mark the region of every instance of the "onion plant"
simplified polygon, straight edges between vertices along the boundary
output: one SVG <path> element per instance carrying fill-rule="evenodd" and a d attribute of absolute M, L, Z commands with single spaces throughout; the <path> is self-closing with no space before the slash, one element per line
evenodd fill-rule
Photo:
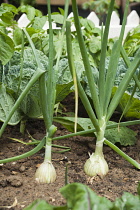
<path fill-rule="evenodd" d="M 0 137 L 1 137 L 4 131 L 4 130 L 15 111 L 19 106 L 24 98 L 28 93 L 31 88 L 38 79 L 39 81 L 39 88 L 41 105 L 43 117 L 46 129 L 46 135 L 39 143 L 34 149 L 24 154 L 14 157 L 9 158 L 2 160 L 0 160 L 0 163 L 4 163 L 17 160 L 28 157 L 28 156 L 32 155 L 38 151 L 45 145 L 45 155 L 43 163 L 40 166 L 37 170 L 35 174 L 35 177 L 38 182 L 49 183 L 54 182 L 56 178 L 56 172 L 54 167 L 51 161 L 52 145 L 52 139 L 57 129 L 57 127 L 53 125 L 53 118 L 55 101 L 56 87 L 56 72 L 61 54 L 62 48 L 58 53 L 58 55 L 56 59 L 56 64 L 54 69 L 54 59 L 53 38 L 53 34 L 51 16 L 51 11 L 50 0 L 47 1 L 48 8 L 49 30 L 49 60 L 48 69 L 44 70 L 42 70 L 40 60 L 37 56 L 35 47 L 26 29 L 24 27 L 23 31 L 27 38 L 29 42 L 31 47 L 38 67 L 36 71 L 29 82 L 26 87 L 17 100 L 15 104 L 7 117 L 0 130 Z M 64 23 L 62 29 L 62 40 L 65 30 L 65 24 L 68 11 L 68 5 L 69 0 L 66 1 L 66 2 L 64 18 Z"/>
<path fill-rule="evenodd" d="M 89 158 L 86 162 L 84 166 L 84 170 L 86 174 L 92 177 L 98 175 L 102 177 L 108 173 L 108 164 L 104 158 L 103 151 L 103 146 L 104 142 L 106 143 L 120 154 L 123 156 L 122 151 L 105 139 L 105 131 L 107 127 L 107 124 L 113 114 L 121 99 L 130 81 L 133 77 L 137 80 L 136 86 L 139 86 L 140 82 L 139 81 L 134 74 L 137 68 L 140 63 L 140 48 L 134 58 L 133 62 L 130 63 L 126 55 L 122 46 L 123 38 L 125 27 L 126 21 L 129 2 L 128 0 L 126 2 L 125 10 L 123 20 L 120 36 L 113 46 L 107 71 L 106 72 L 105 66 L 107 46 L 108 35 L 111 16 L 114 6 L 115 0 L 111 0 L 106 21 L 105 28 L 103 32 L 101 47 L 101 52 L 99 68 L 99 77 L 98 82 L 96 85 L 94 78 L 89 61 L 87 51 L 85 46 L 79 19 L 78 15 L 78 11 L 76 3 L 76 0 L 72 0 L 72 6 L 74 15 L 74 19 L 77 35 L 78 40 L 86 75 L 91 95 L 92 102 L 90 102 L 77 76 L 76 77 L 77 79 L 78 93 L 87 112 L 94 126 L 96 138 L 97 138 L 95 152 L 91 154 Z M 128 67 L 127 71 L 122 80 L 114 96 L 112 98 L 112 90 L 114 83 L 119 59 L 121 52 Z M 71 22 L 67 21 L 66 28 L 67 44 L 67 48 L 69 64 L 72 75 L 74 76 L 73 72 L 75 72 L 74 61 L 72 49 L 71 36 L 70 23 Z M 132 160 L 129 156 L 125 155 L 125 158 L 139 169 L 140 169 L 140 164 Z"/>

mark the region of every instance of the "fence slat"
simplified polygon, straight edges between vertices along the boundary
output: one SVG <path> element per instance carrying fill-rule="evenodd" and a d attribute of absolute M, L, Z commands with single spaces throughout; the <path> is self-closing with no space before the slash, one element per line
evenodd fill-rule
<path fill-rule="evenodd" d="M 27 26 L 30 22 L 30 20 L 28 19 L 26 14 L 21 14 L 23 15 L 19 18 L 18 23 L 18 27 L 22 28 Z"/>
<path fill-rule="evenodd" d="M 128 15 L 127 20 L 127 25 L 136 26 L 138 26 L 140 22 L 140 20 L 139 16 L 135 10 L 134 10 Z"/>
<path fill-rule="evenodd" d="M 45 30 L 49 29 L 49 22 L 47 20 L 42 29 Z M 56 28 L 56 23 L 53 23 L 52 21 L 52 28 L 55 29 L 61 29 L 57 27 Z"/>
<path fill-rule="evenodd" d="M 95 25 L 95 26 L 99 26 L 99 22 L 100 22 L 98 17 L 97 16 L 95 12 L 91 12 L 88 16 L 87 19 L 91 20 Z"/>
<path fill-rule="evenodd" d="M 118 15 L 115 11 L 113 11 L 111 17 L 110 26 L 114 26 L 115 24 L 115 26 L 120 25 L 120 19 Z"/>

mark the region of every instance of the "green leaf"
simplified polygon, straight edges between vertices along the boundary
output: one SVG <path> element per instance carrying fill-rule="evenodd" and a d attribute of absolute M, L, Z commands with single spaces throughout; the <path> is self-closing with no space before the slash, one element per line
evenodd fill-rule
<path fill-rule="evenodd" d="M 33 7 L 28 6 L 27 9 L 27 16 L 30 21 L 34 19 L 35 15 L 36 15 L 35 8 Z"/>
<path fill-rule="evenodd" d="M 119 86 L 120 83 L 124 76 L 127 72 L 128 69 L 123 59 L 121 58 L 120 57 L 118 65 L 117 72 L 115 80 L 114 86 Z M 132 78 L 128 85 L 126 91 L 124 92 L 128 92 L 130 95 L 133 91 L 133 90 L 135 83 L 134 79 Z M 139 65 L 136 70 L 135 72 L 135 76 L 139 77 L 138 76 L 140 71 L 140 65 Z M 137 89 L 134 95 L 136 97 L 140 97 L 140 93 L 139 89 Z M 134 57 L 129 57 L 130 62 L 132 63 L 134 59 Z"/>
<path fill-rule="evenodd" d="M 13 23 L 15 14 L 19 13 L 18 12 L 18 9 L 14 6 L 12 4 L 8 4 L 5 3 L 1 4 L 0 9 L 0 19 L 7 24 L 12 24 Z"/>
<path fill-rule="evenodd" d="M 80 183 L 71 183 L 73 184 L 69 184 L 60 189 L 61 194 L 62 194 L 67 201 L 67 203 L 68 209 L 77 210 L 89 210 L 93 209 L 100 210 L 102 209 L 107 210 L 111 209 L 112 205 L 111 201 L 108 200 L 104 197 L 100 197 L 88 187 L 87 186 Z"/>
<path fill-rule="evenodd" d="M 40 105 L 39 91 L 39 87 L 37 82 L 31 89 L 29 93 L 24 99 L 20 107 L 23 113 L 29 117 L 30 118 L 36 118 L 42 115 L 41 104 Z"/>
<path fill-rule="evenodd" d="M 74 126 L 75 118 L 73 117 L 54 117 L 54 121 L 59 123 L 63 125 L 63 126 L 71 132 L 74 132 Z M 77 118 L 77 131 L 80 131 L 92 129 L 94 128 L 90 119 L 88 118 Z"/>
<path fill-rule="evenodd" d="M 126 39 L 124 41 L 124 45 L 123 43 L 124 49 L 125 49 L 128 56 L 134 56 L 134 54 L 140 47 L 140 35 L 139 37 L 140 31 L 140 25 L 136 26 L 138 27 L 132 29 L 132 30 L 128 32 Z"/>
<path fill-rule="evenodd" d="M 45 16 L 41 16 L 43 17 L 35 17 L 34 22 L 32 26 L 34 29 L 42 29 L 47 20 L 47 17 Z M 38 31 L 38 33 L 39 33 L 39 32 Z"/>
<path fill-rule="evenodd" d="M 57 74 L 58 72 L 57 79 L 58 77 L 57 81 L 57 84 L 66 84 L 73 81 L 70 71 L 68 61 L 66 58 L 64 58 L 60 60 L 58 67 Z M 75 66 L 77 73 L 77 75 L 81 81 L 84 76 L 84 71 L 85 71 L 84 67 L 82 63 L 82 61 L 78 60 L 78 61 L 76 60 L 74 64 L 75 64 Z"/>
<path fill-rule="evenodd" d="M 121 198 L 117 198 L 115 202 L 114 203 L 112 210 L 121 210 L 119 209 L 126 210 L 139 210 L 140 204 L 140 200 L 139 196 L 135 196 L 127 192 L 124 192 L 124 193 Z"/>
<path fill-rule="evenodd" d="M 89 49 L 92 53 L 96 53 L 101 50 L 101 39 L 100 38 L 96 38 L 93 36 L 91 40 L 89 42 Z"/>
<path fill-rule="evenodd" d="M 26 13 L 29 20 L 31 21 L 35 18 L 36 14 L 36 12 L 35 8 L 29 5 L 23 5 L 19 7 L 19 9 L 22 13 Z"/>
<path fill-rule="evenodd" d="M 1 20 L 7 24 L 11 24 L 13 21 L 14 16 L 13 13 L 9 12 L 4 13 L 1 17 Z"/>
<path fill-rule="evenodd" d="M 137 87 L 134 95 L 131 101 L 130 105 L 127 110 L 124 114 L 125 118 L 126 117 L 140 118 L 140 92 L 138 87 Z M 114 96 L 121 82 L 128 70 L 126 65 L 123 59 L 121 58 L 119 58 L 119 61 L 117 69 L 116 76 L 113 89 L 112 90 L 112 97 Z M 129 83 L 127 87 L 125 92 L 120 100 L 118 107 L 117 107 L 120 112 L 123 112 L 130 97 L 133 91 L 135 84 L 135 82 L 133 78 L 132 78 Z M 140 70 L 140 66 L 138 66 L 137 70 L 136 68 L 135 76 L 138 77 Z M 109 64 L 109 56 L 106 60 L 106 71 Z M 130 62 L 131 62 L 135 59 L 133 57 L 129 57 Z"/>
<path fill-rule="evenodd" d="M 7 87 L 7 88 L 14 92 L 13 96 L 17 99 L 21 93 L 25 88 L 30 80 L 37 69 L 37 65 L 31 48 L 30 49 L 29 47 L 24 49 L 23 62 L 23 69 L 21 73 L 21 52 L 19 51 L 15 51 L 13 56 L 8 64 L 3 67 L 1 65 L 0 68 L 1 72 L 3 68 L 4 74 L 3 82 Z M 23 100 L 20 106 L 20 111 L 21 109 L 22 114 L 26 115 L 26 116 L 34 118 L 39 116 L 42 114 L 40 102 L 39 87 L 39 82 L 37 81 L 32 87 L 29 92 Z M 41 68 L 45 71 L 47 71 L 48 65 L 48 59 L 41 51 L 37 50 L 37 54 L 41 61 Z M 22 78 L 20 83 L 20 77 Z"/>
<path fill-rule="evenodd" d="M 119 127 L 121 128 L 115 127 L 117 128 L 106 129 L 105 134 L 105 138 L 111 142 L 111 143 L 116 144 L 114 143 L 119 143 L 124 146 L 130 145 L 134 145 L 135 144 L 137 139 L 136 138 L 136 133 L 132 130 L 126 127 Z M 59 123 L 61 124 L 67 129 L 71 132 L 74 132 L 74 126 L 75 118 L 73 117 L 54 117 L 54 121 Z M 93 125 L 90 119 L 88 118 L 78 118 L 77 121 L 77 131 L 85 131 L 90 129 L 94 129 Z M 115 124 L 115 122 L 109 121 L 107 125 Z M 93 136 L 95 134 L 91 134 L 91 133 L 87 135 L 89 136 Z"/>
<path fill-rule="evenodd" d="M 59 207 L 55 206 L 49 204 L 44 200 L 36 199 L 38 200 L 36 200 L 31 204 L 27 207 L 22 210 L 56 210 L 54 209 L 61 210 L 68 210 L 67 207 L 68 206 L 57 206 Z"/>
<path fill-rule="evenodd" d="M 63 15 L 64 17 L 64 9 L 63 9 L 59 7 L 58 9 L 62 16 Z"/>
<path fill-rule="evenodd" d="M 38 17 L 42 17 L 42 12 L 40 10 L 36 9 L 35 10 L 35 16 Z"/>
<path fill-rule="evenodd" d="M 7 93 L 5 87 L 1 86 L 0 87 L 0 121 L 4 122 L 6 119 L 13 106 L 15 103 L 15 101 L 13 97 Z M 16 110 L 14 114 L 10 120 L 8 124 L 10 125 L 14 125 L 18 124 L 21 119 L 21 117 L 18 110 Z"/>
<path fill-rule="evenodd" d="M 26 210 L 34 210 L 32 209 L 39 210 L 47 210 L 45 209 L 49 210 L 53 210 L 53 207 L 50 205 L 44 200 L 43 200 L 37 199 L 39 200 L 36 200 L 31 204 L 27 207 L 23 209 Z"/>
<path fill-rule="evenodd" d="M 63 100 L 69 93 L 73 92 L 71 89 L 72 85 L 73 87 L 73 82 L 68 82 L 70 83 L 64 84 L 60 85 L 62 84 L 57 84 L 56 87 L 56 99 L 55 103 L 57 103 Z"/>
<path fill-rule="evenodd" d="M 60 14 L 52 14 L 52 18 L 51 16 L 52 20 L 54 20 L 54 22 L 61 24 L 63 24 L 64 18 L 64 16 Z"/>
<path fill-rule="evenodd" d="M 12 39 L 11 38 L 0 31 L 0 60 L 4 66 L 9 60 L 10 60 L 14 52 L 14 44 Z"/>
<path fill-rule="evenodd" d="M 22 30 L 19 28 L 15 28 L 14 32 L 13 33 L 13 38 L 15 45 L 15 46 L 23 44 L 22 43 Z"/>
<path fill-rule="evenodd" d="M 119 127 L 121 128 L 116 127 L 118 128 L 106 129 L 105 134 L 105 138 L 111 142 L 111 143 L 116 144 L 114 143 L 119 143 L 124 146 L 133 145 L 135 144 L 137 139 L 136 137 L 136 133 L 132 130 L 126 127 Z M 109 121 L 108 124 L 109 125 L 114 124 L 114 122 Z"/>
<path fill-rule="evenodd" d="M 84 26 L 87 31 L 90 32 L 95 28 L 95 27 L 94 23 L 90 20 L 85 18 L 80 18 L 80 22 L 82 26 Z"/>
<path fill-rule="evenodd" d="M 140 98 L 136 96 L 136 93 L 135 95 L 132 99 L 130 103 L 130 105 L 126 113 L 124 113 L 124 116 L 127 118 L 138 118 L 139 120 L 140 116 Z M 125 109 L 126 105 L 129 100 L 131 95 L 129 94 L 131 93 L 125 92 L 123 96 L 120 101 L 118 108 L 119 111 L 120 109 L 122 113 L 124 109 Z M 114 95 L 117 89 L 117 87 L 113 87 L 112 94 L 113 95 Z"/>
<path fill-rule="evenodd" d="M 18 13 L 18 10 L 14 5 L 6 3 L 2 3 L 1 6 L 0 13 L 0 17 L 1 15 L 1 11 L 4 11 L 2 13 L 4 13 L 8 11 L 8 12 L 12 12 L 16 14 Z"/>

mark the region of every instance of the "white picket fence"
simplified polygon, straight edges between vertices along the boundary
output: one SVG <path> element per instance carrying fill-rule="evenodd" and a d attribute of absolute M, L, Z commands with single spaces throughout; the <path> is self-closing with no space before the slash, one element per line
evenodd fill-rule
<path fill-rule="evenodd" d="M 120 19 L 118 15 L 114 10 L 111 17 L 111 19 L 109 33 L 109 38 L 119 37 L 122 25 L 121 27 L 120 23 Z M 136 27 L 140 24 L 140 20 L 139 16 L 135 10 L 134 10 L 128 15 L 127 20 L 127 22 L 125 28 L 124 38 L 125 38 L 128 32 L 132 29 Z M 25 27 L 30 23 L 29 19 L 28 19 L 26 14 L 24 14 L 19 18 L 18 22 L 18 26 L 21 28 Z M 88 15 L 87 19 L 91 20 L 95 25 L 95 27 L 102 28 L 99 25 L 100 20 L 99 19 L 95 13 L 96 12 L 92 12 Z M 44 24 L 43 29 L 46 30 L 50 27 L 49 26 L 48 21 Z M 56 23 L 53 23 L 52 25 L 53 29 L 61 29 L 56 26 Z M 73 25 L 72 24 L 71 31 L 73 31 L 75 30 L 75 26 Z M 73 17 L 73 13 L 70 13 L 68 17 L 69 18 Z"/>

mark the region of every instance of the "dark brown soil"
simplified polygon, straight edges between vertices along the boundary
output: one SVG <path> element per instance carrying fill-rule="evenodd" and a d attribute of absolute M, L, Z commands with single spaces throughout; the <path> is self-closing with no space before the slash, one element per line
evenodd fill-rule
<path fill-rule="evenodd" d="M 7 163 L 0 166 L 1 173 L 0 178 L 1 193 L 0 200 L 0 206 L 11 206 L 15 201 L 15 207 L 11 208 L 17 210 L 22 209 L 38 198 L 44 199 L 50 203 L 56 205 L 64 204 L 65 201 L 59 192 L 59 190 L 65 183 L 65 168 L 67 163 L 69 163 L 68 172 L 68 178 L 70 183 L 75 182 L 86 184 L 100 196 L 104 196 L 112 201 L 121 196 L 124 191 L 129 192 L 133 194 L 137 194 L 137 185 L 140 180 L 140 172 L 111 149 L 107 146 L 104 146 L 104 154 L 110 168 L 108 175 L 103 178 L 97 177 L 92 184 L 88 183 L 88 178 L 83 171 L 83 166 L 88 157 L 88 152 L 94 151 L 95 141 L 92 137 L 78 137 L 80 136 L 57 141 L 55 144 L 71 147 L 70 151 L 63 153 L 53 153 L 52 157 L 54 166 L 55 166 L 57 174 L 57 180 L 51 184 L 38 184 L 35 180 L 34 176 L 36 169 L 40 163 L 42 163 L 44 155 L 44 149 L 32 156 L 31 157 L 14 162 Z M 26 133 L 24 137 L 19 133 L 19 125 L 14 127 L 10 126 L 7 127 L 1 140 L 1 146 L 0 159 L 6 158 L 22 154 L 34 148 L 34 146 L 25 145 L 14 141 L 8 138 L 9 137 L 17 138 L 26 142 L 31 141 L 27 133 Z M 137 133 L 137 143 L 135 146 L 121 147 L 121 149 L 134 159 L 140 162 L 140 127 L 139 126 L 131 126 Z M 40 120 L 27 122 L 27 129 L 32 136 L 37 139 L 42 139 L 45 133 L 44 123 Z M 58 125 L 56 136 L 63 135 L 69 133 L 62 126 Z M 6 208 L 1 208 L 2 209 L 8 209 Z"/>

